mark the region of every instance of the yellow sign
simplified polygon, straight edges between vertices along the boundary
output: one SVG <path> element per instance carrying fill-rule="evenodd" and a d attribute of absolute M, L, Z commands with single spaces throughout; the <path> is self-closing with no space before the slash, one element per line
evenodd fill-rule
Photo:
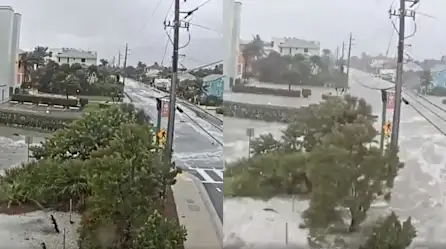
<path fill-rule="evenodd" d="M 387 121 L 384 127 L 384 132 L 387 137 L 390 137 L 391 136 L 391 132 L 392 126 L 390 121 Z"/>
<path fill-rule="evenodd" d="M 158 133 L 157 135 L 159 139 L 165 139 L 167 135 L 166 131 L 163 129 L 161 129 Z"/>
<path fill-rule="evenodd" d="M 159 144 L 162 148 L 164 146 L 166 142 L 167 132 L 163 129 L 162 129 L 157 133 Z"/>

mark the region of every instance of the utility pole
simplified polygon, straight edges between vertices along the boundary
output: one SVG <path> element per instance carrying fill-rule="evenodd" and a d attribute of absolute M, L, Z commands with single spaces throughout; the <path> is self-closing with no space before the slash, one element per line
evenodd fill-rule
<path fill-rule="evenodd" d="M 118 51 L 118 58 L 117 67 L 119 68 L 121 65 L 121 53 L 122 52 Z"/>
<path fill-rule="evenodd" d="M 347 71 L 346 76 L 347 74 L 347 87 L 348 87 L 350 71 L 350 64 L 351 54 L 353 38 L 352 33 L 350 33 L 349 42 L 348 50 L 347 67 Z"/>
<path fill-rule="evenodd" d="M 336 59 L 337 62 L 339 59 L 339 46 L 337 46 L 336 49 L 335 53 Z"/>
<path fill-rule="evenodd" d="M 128 47 L 128 43 L 126 43 L 125 48 L 124 60 L 123 69 L 124 71 L 123 84 L 125 84 L 126 75 L 125 74 L 125 70 L 127 66 L 127 62 L 129 51 Z"/>
<path fill-rule="evenodd" d="M 402 77 L 403 73 L 404 51 L 405 31 L 405 17 L 411 17 L 415 20 L 415 12 L 412 10 L 406 10 L 406 2 L 412 3 L 411 8 L 420 1 L 418 0 L 400 0 L 400 5 L 398 11 L 394 10 L 389 10 L 390 18 L 393 16 L 398 16 L 399 20 L 398 41 L 397 64 L 397 69 L 395 85 L 395 104 L 394 109 L 392 130 L 391 137 L 391 145 L 395 148 L 397 148 L 398 144 L 399 131 L 400 123 L 401 110 L 402 90 L 403 81 Z"/>
<path fill-rule="evenodd" d="M 116 56 L 113 56 L 111 64 L 113 68 L 115 68 Z"/>
<path fill-rule="evenodd" d="M 167 165 L 170 165 L 173 151 L 174 129 L 175 120 L 176 102 L 176 89 L 178 78 L 178 69 L 179 47 L 179 34 L 180 28 L 185 28 L 189 29 L 189 23 L 187 22 L 180 21 L 180 0 L 174 0 L 174 19 L 173 23 L 169 21 L 165 21 L 164 24 L 165 27 L 171 27 L 174 29 L 173 44 L 172 69 L 172 74 L 170 90 L 169 111 L 167 133 L 166 145 L 165 150 L 165 157 L 164 159 Z"/>
<path fill-rule="evenodd" d="M 340 71 L 342 75 L 344 72 L 344 67 L 345 63 L 344 59 L 345 49 L 345 44 L 346 43 L 342 42 L 341 52 L 340 67 Z"/>

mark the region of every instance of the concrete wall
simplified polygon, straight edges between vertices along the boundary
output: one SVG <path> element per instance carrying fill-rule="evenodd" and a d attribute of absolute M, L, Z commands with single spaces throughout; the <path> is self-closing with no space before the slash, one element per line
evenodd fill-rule
<path fill-rule="evenodd" d="M 13 64 L 11 60 L 12 56 L 11 54 L 13 29 L 14 17 L 14 12 L 12 8 L 8 6 L 0 6 L 0 37 L 1 35 L 0 44 L 0 104 L 9 100 L 9 90 L 11 75 L 11 68 Z"/>
<path fill-rule="evenodd" d="M 17 13 L 14 14 L 13 23 L 13 28 L 11 44 L 11 58 L 10 79 L 10 86 L 12 86 L 14 91 L 16 88 L 20 88 L 20 84 L 18 82 L 17 72 L 18 66 L 18 58 L 19 60 L 18 52 L 20 39 L 21 21 L 21 14 Z"/>

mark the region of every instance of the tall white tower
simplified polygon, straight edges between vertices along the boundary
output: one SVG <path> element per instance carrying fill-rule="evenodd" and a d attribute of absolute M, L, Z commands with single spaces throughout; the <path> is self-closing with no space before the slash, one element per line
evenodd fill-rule
<path fill-rule="evenodd" d="M 232 33 L 231 48 L 231 70 L 232 68 L 231 76 L 234 80 L 238 78 L 238 66 L 240 50 L 240 33 L 241 15 L 242 3 L 240 2 L 235 2 L 233 8 L 234 12 L 233 13 Z"/>
<path fill-rule="evenodd" d="M 9 91 L 10 83 L 11 67 L 12 63 L 11 62 L 12 54 L 11 56 L 12 40 L 13 32 L 14 12 L 11 6 L 0 6 L 0 32 L 1 36 L 0 43 L 0 103 L 3 103 L 9 100 Z"/>
<path fill-rule="evenodd" d="M 20 86 L 17 81 L 18 52 L 20 39 L 21 19 L 21 14 L 17 13 L 14 14 L 13 23 L 12 41 L 11 44 L 11 59 L 10 80 L 10 85 L 13 89 L 13 94 L 15 91 L 15 89 L 20 87 Z"/>
<path fill-rule="evenodd" d="M 223 27 L 224 59 L 223 63 L 224 85 L 224 91 L 230 91 L 230 77 L 232 69 L 231 68 L 231 53 L 232 39 L 233 18 L 234 4 L 234 0 L 223 0 Z"/>

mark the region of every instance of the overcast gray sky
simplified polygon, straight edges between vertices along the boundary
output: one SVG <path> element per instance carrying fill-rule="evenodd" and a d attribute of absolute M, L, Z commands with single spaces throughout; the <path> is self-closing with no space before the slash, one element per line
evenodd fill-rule
<path fill-rule="evenodd" d="M 52 47 L 71 47 L 96 50 L 100 57 L 110 59 L 119 50 L 124 51 L 125 42 L 128 42 L 131 49 L 129 60 L 134 64 L 139 60 L 148 62 L 161 61 L 167 39 L 162 22 L 167 14 L 173 0 L 78 0 L 74 1 L 64 0 L 0 0 L 0 5 L 9 5 L 22 14 L 21 49 L 31 49 L 37 45 Z M 205 47 L 214 51 L 221 47 L 222 27 L 222 21 L 221 0 L 212 0 L 195 13 L 191 22 L 210 28 L 212 31 L 192 26 L 190 31 L 191 35 L 191 42 L 187 49 L 180 52 L 190 56 L 184 60 L 185 64 L 194 65 L 212 62 L 221 58 L 221 54 L 204 53 L 205 57 L 199 48 Z M 182 1 L 182 10 L 190 10 L 204 2 L 204 0 L 189 0 L 185 3 Z M 168 64 L 171 60 L 171 51 L 170 46 L 163 63 Z M 187 41 L 186 31 L 182 30 L 182 45 Z M 173 7 L 168 16 L 172 20 L 173 12 Z M 161 2 L 153 16 L 154 11 L 159 2 Z"/>
<path fill-rule="evenodd" d="M 250 39 L 253 34 L 259 34 L 266 39 L 274 36 L 281 37 L 285 36 L 292 37 L 298 37 L 310 40 L 319 40 L 322 47 L 335 50 L 336 46 L 344 41 L 348 41 L 349 32 L 353 32 L 356 45 L 353 49 L 355 55 L 367 50 L 371 53 L 385 53 L 389 42 L 392 29 L 387 10 L 394 0 L 243 0 L 241 30 L 242 38 Z M 443 25 L 446 23 L 446 17 L 443 13 L 446 6 L 446 0 L 421 0 L 418 11 L 435 16 L 435 19 L 419 15 L 417 19 L 417 34 L 406 42 L 413 45 L 407 50 L 417 59 L 434 57 L 438 58 L 446 53 L 446 33 Z M 413 23 L 411 19 L 407 19 L 407 33 L 413 33 Z M 396 37 L 395 35 L 389 55 L 394 55 L 396 50 Z"/>
<path fill-rule="evenodd" d="M 0 5 L 10 5 L 23 15 L 21 43 L 21 48 L 30 49 L 38 44 L 53 47 L 72 47 L 96 50 L 101 57 L 109 59 L 119 50 L 123 50 L 125 42 L 129 42 L 131 50 L 130 62 L 135 63 L 139 60 L 148 62 L 161 61 L 167 39 L 162 23 L 173 0 L 162 0 L 154 15 L 151 16 L 159 0 L 78 0 L 74 1 L 62 0 L 0 0 Z M 242 0 L 242 25 L 241 30 L 242 38 L 250 39 L 253 34 L 259 34 L 266 39 L 276 36 L 293 36 L 311 40 L 319 40 L 324 48 L 334 49 L 343 41 L 347 41 L 349 32 L 353 32 L 356 42 L 352 53 L 357 54 L 363 51 L 374 53 L 385 53 L 392 29 L 387 12 L 393 0 Z M 189 56 L 183 63 L 190 66 L 200 65 L 222 59 L 222 0 L 212 0 L 195 13 L 192 22 L 209 28 L 213 31 L 192 26 L 190 31 L 192 38 L 189 46 L 181 52 Z M 446 23 L 446 17 L 441 12 L 446 5 L 444 0 L 422 0 L 418 11 L 432 15 L 435 19 L 419 15 L 417 19 L 418 30 L 416 36 L 407 41 L 413 46 L 407 50 L 416 58 L 439 57 L 446 52 L 446 37 L 442 23 Z M 191 9 L 206 0 L 187 0 L 182 9 Z M 164 60 L 165 64 L 170 63 L 171 52 L 170 45 Z M 413 31 L 413 22 L 408 18 L 407 33 Z M 395 55 L 395 35 L 389 55 Z M 182 44 L 187 41 L 187 34 L 183 29 Z M 172 10 L 168 16 L 172 18 Z"/>

